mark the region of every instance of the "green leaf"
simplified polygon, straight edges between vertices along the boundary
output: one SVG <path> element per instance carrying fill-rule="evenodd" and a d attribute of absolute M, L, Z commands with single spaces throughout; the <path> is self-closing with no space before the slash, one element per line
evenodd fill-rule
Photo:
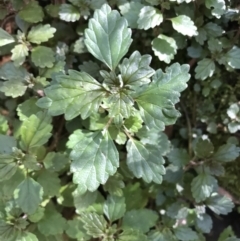
<path fill-rule="evenodd" d="M 205 40 L 207 40 L 207 33 L 205 29 L 201 27 L 201 28 L 198 29 L 198 34 L 199 35 L 195 36 L 196 41 L 201 45 L 203 45 Z"/>
<path fill-rule="evenodd" d="M 139 2 L 132 1 L 130 2 L 125 2 L 125 3 L 120 5 L 119 8 L 121 12 L 121 14 L 125 17 L 128 22 L 129 27 L 133 28 L 137 28 L 138 27 L 138 23 L 137 23 L 141 9 L 141 8 L 145 6 Z"/>
<path fill-rule="evenodd" d="M 0 134 L 6 134 L 8 129 L 9 129 L 8 122 L 6 117 L 0 114 Z"/>
<path fill-rule="evenodd" d="M 81 188 L 77 188 L 72 194 L 74 199 L 74 206 L 75 206 L 78 213 L 80 213 L 85 210 L 96 201 L 97 197 L 97 191 L 93 192 L 90 192 L 88 191 L 83 194 Z"/>
<path fill-rule="evenodd" d="M 195 78 L 198 79 L 204 80 L 213 75 L 215 71 L 215 64 L 213 60 L 212 59 L 204 58 L 197 63 L 197 67 L 195 69 Z"/>
<path fill-rule="evenodd" d="M 87 231 L 87 235 L 88 234 L 95 238 L 102 237 L 104 236 L 106 228 L 107 228 L 107 223 L 103 216 L 101 216 L 95 213 L 84 213 L 82 214 L 81 215 L 81 221 L 82 219 L 84 229 Z"/>
<path fill-rule="evenodd" d="M 36 223 L 37 223 L 43 218 L 45 209 L 39 206 L 37 210 L 32 214 L 28 216 L 28 218 L 31 222 Z"/>
<path fill-rule="evenodd" d="M 0 182 L 6 180 L 10 179 L 16 173 L 18 166 L 16 161 L 15 160 L 13 155 L 5 154 L 0 154 Z"/>
<path fill-rule="evenodd" d="M 223 0 L 206 0 L 205 3 L 205 4 L 207 8 L 212 10 L 212 15 L 217 17 L 218 18 L 222 17 L 220 16 L 222 15 L 226 12 L 226 8 L 225 1 Z"/>
<path fill-rule="evenodd" d="M 204 29 L 209 37 L 214 37 L 212 38 L 218 37 L 222 35 L 224 31 L 223 30 L 220 26 L 215 23 L 211 22 L 207 23 L 205 26 L 204 24 Z"/>
<path fill-rule="evenodd" d="M 12 62 L 7 62 L 7 63 L 2 66 L 1 65 L 0 72 L 0 77 L 6 80 L 15 80 L 16 82 L 17 83 L 24 82 L 24 81 L 29 79 L 29 74 L 25 68 L 21 66 L 20 67 L 16 67 Z"/>
<path fill-rule="evenodd" d="M 118 196 L 122 196 L 123 194 L 123 190 L 122 190 L 125 186 L 125 185 L 122 179 L 124 178 L 118 173 L 117 173 L 113 176 L 109 177 L 109 178 L 106 183 L 103 187 L 105 191 L 109 192 L 111 195 Z"/>
<path fill-rule="evenodd" d="M 212 143 L 209 139 L 205 139 L 205 140 L 201 138 L 199 138 L 196 143 L 195 150 L 196 156 L 200 158 L 207 158 L 213 155 L 214 147 Z"/>
<path fill-rule="evenodd" d="M 17 145 L 17 143 L 14 137 L 5 135 L 1 135 L 0 133 L 0 153 L 3 154 L 11 154 L 13 151 L 13 147 L 16 147 Z"/>
<path fill-rule="evenodd" d="M 61 185 L 60 187 L 60 179 L 59 179 L 57 174 L 55 173 L 50 172 L 46 170 L 42 170 L 42 171 L 38 177 L 37 180 L 39 184 L 43 187 L 43 190 L 44 196 L 51 196 L 49 197 L 58 196 Z"/>
<path fill-rule="evenodd" d="M 154 73 L 155 71 L 149 66 L 152 58 L 150 55 L 143 55 L 141 56 L 139 52 L 135 50 L 129 58 L 124 58 L 122 62 L 118 67 L 119 67 L 123 82 L 126 86 L 132 87 L 139 86 L 146 84 L 150 82 L 150 78 Z"/>
<path fill-rule="evenodd" d="M 11 43 L 15 42 L 14 38 L 7 32 L 1 28 L 0 29 L 0 47 Z"/>
<path fill-rule="evenodd" d="M 14 197 L 15 197 L 17 203 L 24 213 L 31 214 L 33 214 L 37 209 L 42 200 L 43 192 L 43 190 L 39 183 L 29 177 L 27 177 L 24 181 L 20 183 L 14 193 Z"/>
<path fill-rule="evenodd" d="M 188 73 L 189 69 L 189 65 L 183 65 L 181 66 L 177 63 L 176 63 L 166 68 L 166 73 L 163 73 L 160 69 L 156 71 L 155 75 L 153 77 L 153 82 L 148 85 L 138 89 L 134 94 L 134 98 L 137 103 L 140 110 L 140 113 L 147 127 L 162 130 L 164 129 L 164 125 L 169 125 L 174 124 L 176 120 L 181 114 L 176 110 L 174 106 L 179 100 L 180 92 L 184 90 L 187 86 L 186 82 L 189 80 L 190 76 Z"/>
<path fill-rule="evenodd" d="M 108 196 L 107 199 L 104 204 L 103 209 L 105 215 L 111 223 L 123 217 L 125 213 L 126 210 L 125 199 L 124 197 L 110 196 Z"/>
<path fill-rule="evenodd" d="M 140 231 L 144 233 L 148 232 L 152 226 L 153 228 L 154 224 L 155 226 L 158 219 L 158 217 L 157 213 L 151 210 L 147 209 L 141 209 L 137 210 L 133 210 L 126 212 L 126 213 L 123 218 L 123 222 L 122 224 L 123 228 L 132 228 Z"/>
<path fill-rule="evenodd" d="M 223 57 L 224 57 L 228 65 L 235 69 L 240 69 L 240 57 L 239 59 L 240 52 L 240 48 L 236 47 L 238 46 L 233 46 L 233 48 L 226 53 Z"/>
<path fill-rule="evenodd" d="M 149 233 L 148 237 L 148 241 L 176 241 L 176 239 L 173 233 L 167 228 L 160 231 L 156 231 L 154 230 Z"/>
<path fill-rule="evenodd" d="M 210 198 L 206 201 L 206 205 L 214 212 L 219 215 L 222 214 L 222 215 L 226 215 L 231 212 L 234 207 L 234 204 L 231 199 L 226 196 L 220 196 L 219 194 L 215 193 L 213 193 Z"/>
<path fill-rule="evenodd" d="M 75 22 L 80 19 L 80 12 L 78 8 L 70 4 L 61 4 L 59 13 L 60 19 L 61 19 L 68 22 Z"/>
<path fill-rule="evenodd" d="M 179 15 L 179 16 L 170 19 L 172 22 L 173 28 L 178 32 L 184 35 L 190 36 L 190 37 L 198 34 L 197 29 L 197 27 L 195 26 L 193 21 L 187 16 L 183 15 Z"/>
<path fill-rule="evenodd" d="M 17 237 L 19 233 L 19 230 L 17 229 L 12 225 L 7 223 L 2 220 L 0 220 L 0 236 L 1 240 L 8 241 L 16 241 Z"/>
<path fill-rule="evenodd" d="M 22 65 L 25 61 L 27 55 L 28 57 L 28 51 L 29 51 L 27 46 L 24 44 L 19 44 L 17 45 L 11 50 L 12 54 L 11 58 L 14 62 L 15 65 L 18 66 Z"/>
<path fill-rule="evenodd" d="M 173 164 L 178 167 L 182 167 L 186 165 L 190 160 L 190 158 L 186 150 L 187 149 L 180 149 L 176 148 L 172 150 L 171 151 L 167 156 L 169 161 Z"/>
<path fill-rule="evenodd" d="M 178 227 L 174 229 L 174 233 L 176 236 L 178 240 L 187 241 L 191 241 L 198 240 L 198 238 L 197 233 L 190 228 L 185 226 L 181 226 L 179 227 Z"/>
<path fill-rule="evenodd" d="M 177 46 L 176 42 L 173 38 L 160 34 L 158 37 L 153 39 L 152 44 L 152 48 L 154 52 L 154 54 L 160 59 L 158 60 L 164 61 L 164 62 L 169 64 L 174 57 L 174 56 L 177 52 Z"/>
<path fill-rule="evenodd" d="M 102 7 L 94 12 L 94 17 L 89 20 L 89 25 L 85 32 L 85 42 L 86 46 L 91 54 L 98 59 L 104 63 L 112 70 L 114 70 L 123 56 L 126 54 L 132 41 L 131 36 L 131 30 L 127 26 L 127 22 L 116 10 L 112 10 L 106 3 Z"/>
<path fill-rule="evenodd" d="M 49 24 L 44 24 L 46 25 L 38 24 L 40 25 L 33 26 L 29 32 L 27 36 L 28 41 L 33 42 L 31 43 L 39 44 L 43 42 L 47 42 L 49 39 L 53 37 L 55 32 L 56 32 L 56 28 L 51 27 Z"/>
<path fill-rule="evenodd" d="M 70 220 L 68 221 L 66 231 L 67 235 L 71 238 L 76 239 L 80 241 L 90 240 L 90 236 L 86 234 L 84 229 L 83 228 L 83 224 L 80 220 L 75 218 L 76 219 Z"/>
<path fill-rule="evenodd" d="M 146 30 L 150 28 L 153 28 L 161 24 L 163 20 L 163 16 L 161 12 L 158 9 L 151 6 L 145 6 L 140 10 L 139 17 L 137 22 L 138 24 L 138 28 Z"/>
<path fill-rule="evenodd" d="M 137 133 L 140 128 L 141 130 L 142 126 L 142 122 L 143 122 L 140 116 L 134 115 L 136 116 L 131 116 L 127 119 L 124 121 L 124 125 L 127 129 L 129 131 L 133 133 Z"/>
<path fill-rule="evenodd" d="M 50 68 L 54 66 L 55 59 L 54 57 L 54 53 L 52 49 L 44 46 L 36 46 L 38 47 L 34 47 L 31 51 L 31 58 L 34 64 L 38 67 L 44 68 L 46 67 Z"/>
<path fill-rule="evenodd" d="M 59 153 L 52 152 L 48 152 L 43 161 L 44 167 L 51 172 L 58 172 L 62 170 L 69 162 L 69 158 L 65 155 L 61 153 L 57 152 Z"/>
<path fill-rule="evenodd" d="M 113 142 L 109 137 L 108 133 L 103 134 L 101 131 L 93 132 L 95 133 L 87 132 L 83 132 L 80 130 L 76 130 L 70 137 L 69 143 L 74 138 L 78 140 L 71 153 L 71 157 L 73 161 L 71 165 L 71 170 L 73 173 L 73 182 L 80 185 L 83 194 L 86 190 L 94 191 L 98 188 L 100 184 L 105 184 L 109 176 L 115 173 L 119 165 L 119 155 L 117 150 Z"/>
<path fill-rule="evenodd" d="M 234 160 L 238 157 L 240 152 L 240 148 L 237 147 L 233 144 L 229 143 L 224 145 L 223 145 L 219 147 L 217 151 L 214 153 L 213 158 L 214 160 L 222 162 L 230 162 Z"/>
<path fill-rule="evenodd" d="M 163 159 L 160 151 L 157 146 L 152 145 L 148 144 L 145 145 L 137 140 L 130 139 L 127 143 L 127 164 L 129 168 L 137 178 L 143 178 L 144 181 L 148 183 L 152 182 L 152 181 L 159 184 L 162 182 L 162 177 L 165 173 L 165 169 L 163 165 L 164 163 L 164 159 Z"/>
<path fill-rule="evenodd" d="M 211 216 L 207 215 L 209 214 L 203 213 L 202 215 L 198 215 L 198 218 L 197 216 L 195 223 L 196 221 L 196 226 L 201 232 L 206 233 L 210 233 L 210 230 L 211 232 L 213 226 L 213 222 Z"/>
<path fill-rule="evenodd" d="M 46 236 L 53 235 L 61 234 L 63 233 L 66 226 L 66 221 L 59 212 L 58 212 L 53 209 L 47 208 L 45 211 L 44 217 L 39 221 L 37 225 L 39 230 L 42 234 Z"/>
<path fill-rule="evenodd" d="M 227 111 L 227 115 L 232 119 L 236 119 L 238 114 L 240 110 L 239 105 L 236 103 L 232 104 L 231 104 Z"/>
<path fill-rule="evenodd" d="M 52 126 L 51 123 L 51 117 L 45 113 L 43 112 L 39 112 L 35 115 L 31 115 L 29 118 L 25 119 L 20 129 L 21 137 L 21 144 L 24 149 L 24 150 L 28 150 L 34 147 L 38 147 L 43 145 L 47 142 L 51 135 Z"/>
<path fill-rule="evenodd" d="M 16 97 L 24 95 L 25 91 L 26 91 L 27 87 L 24 83 L 19 80 L 10 80 L 3 82 L 0 92 L 1 91 L 7 96 L 11 96 L 12 98 L 16 98 Z"/>
<path fill-rule="evenodd" d="M 124 229 L 122 233 L 119 236 L 117 240 L 118 241 L 148 241 L 147 237 L 140 231 L 135 229 L 127 228 L 128 229 Z"/>
<path fill-rule="evenodd" d="M 38 106 L 44 108 L 48 108 L 48 112 L 53 116 L 59 115 L 64 113 L 67 120 L 72 119 L 81 114 L 82 119 L 86 119 L 88 117 L 93 113 L 98 112 L 99 107 L 106 93 L 101 84 L 100 84 L 93 78 L 85 72 L 78 72 L 73 70 L 69 70 L 69 75 L 60 75 L 56 77 L 57 83 L 50 86 L 45 89 L 46 97 L 40 99 L 37 103 Z"/>
<path fill-rule="evenodd" d="M 40 7 L 37 1 L 31 1 L 30 3 L 26 4 L 23 8 L 19 13 L 19 17 L 23 20 L 27 22 L 34 23 L 40 22 L 42 21 L 44 17 L 44 13 L 41 6 Z"/>
<path fill-rule="evenodd" d="M 21 234 L 21 237 L 17 237 L 19 238 L 15 241 L 38 241 L 37 237 L 32 233 L 28 232 L 23 232 L 25 233 Z"/>
<path fill-rule="evenodd" d="M 37 98 L 29 98 L 29 99 L 18 105 L 17 109 L 17 113 L 19 117 L 20 120 L 23 121 L 27 119 L 33 114 L 37 114 L 41 109 L 37 106 L 36 105 Z"/>
<path fill-rule="evenodd" d="M 194 178 L 191 184 L 191 188 L 192 194 L 196 202 L 200 202 L 206 200 L 206 198 L 210 197 L 210 196 L 213 192 L 215 189 L 217 185 L 217 180 L 212 176 L 206 173 L 201 173 L 196 177 Z"/>

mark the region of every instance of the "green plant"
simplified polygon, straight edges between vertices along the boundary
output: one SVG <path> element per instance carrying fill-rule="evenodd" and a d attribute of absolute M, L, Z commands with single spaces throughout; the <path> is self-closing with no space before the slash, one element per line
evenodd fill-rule
<path fill-rule="evenodd" d="M 212 219 L 207 209 L 218 215 L 225 215 L 233 211 L 235 199 L 219 193 L 219 183 L 226 189 L 230 183 L 233 195 L 239 182 L 231 182 L 225 177 L 235 175 L 240 150 L 237 132 L 239 128 L 239 82 L 238 72 L 240 68 L 239 27 L 240 16 L 237 3 L 220 0 L 170 0 L 127 1 L 123 0 L 100 1 L 88 0 L 48 1 L 0 1 L 0 17 L 3 21 L 0 31 L 0 52 L 4 57 L 10 54 L 10 58 L 3 62 L 0 68 L 0 238 L 7 241 L 90 240 L 119 241 L 163 241 L 193 241 L 206 240 L 204 235 L 212 230 Z M 229 226 L 221 234 L 218 241 L 239 241 Z M 166 126 L 171 126 L 173 133 L 166 136 L 164 131 Z M 9 31 L 7 23 L 13 26 Z"/>

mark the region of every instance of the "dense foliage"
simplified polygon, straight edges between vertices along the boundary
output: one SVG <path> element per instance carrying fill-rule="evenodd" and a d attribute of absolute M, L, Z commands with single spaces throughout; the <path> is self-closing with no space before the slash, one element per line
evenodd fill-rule
<path fill-rule="evenodd" d="M 116 241 L 204 241 L 213 228 L 212 216 L 229 214 L 238 207 L 240 195 L 239 165 L 240 95 L 240 25 L 239 1 L 217 0 L 70 0 L 66 1 L 2 0 L 0 4 L 0 52 L 1 56 L 0 71 L 0 241 L 85 241 L 89 240 Z M 217 241 L 239 241 L 230 225 L 221 234 Z"/>

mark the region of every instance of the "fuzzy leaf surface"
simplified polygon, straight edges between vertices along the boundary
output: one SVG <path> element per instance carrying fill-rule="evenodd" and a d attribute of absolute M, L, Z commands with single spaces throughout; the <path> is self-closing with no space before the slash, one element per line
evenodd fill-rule
<path fill-rule="evenodd" d="M 37 209 L 39 205 L 42 200 L 43 192 L 43 190 L 40 184 L 33 179 L 29 177 L 27 177 L 24 181 L 20 183 L 16 190 L 15 189 L 14 196 L 15 198 L 17 203 L 22 210 L 24 212 L 28 214 L 33 214 Z"/>
<path fill-rule="evenodd" d="M 61 4 L 61 5 L 59 13 L 60 19 L 61 19 L 67 22 L 75 22 L 80 19 L 80 12 L 78 8 L 70 4 Z"/>
<path fill-rule="evenodd" d="M 89 20 L 89 24 L 87 29 L 85 31 L 85 37 L 86 35 L 85 43 L 87 48 L 92 55 L 104 63 L 112 70 L 116 68 L 119 62 L 122 58 L 127 52 L 130 45 L 132 41 L 131 36 L 131 30 L 127 27 L 127 23 L 126 19 L 120 16 L 119 12 L 113 10 L 105 3 L 101 8 L 95 11 L 93 18 Z"/>
<path fill-rule="evenodd" d="M 103 209 L 104 213 L 108 219 L 109 221 L 113 222 L 123 217 L 126 210 L 126 206 L 124 197 L 110 196 L 108 196 L 108 197 L 104 204 Z"/>
<path fill-rule="evenodd" d="M 81 118 L 85 119 L 93 113 L 97 112 L 100 105 L 105 94 L 106 93 L 101 84 L 96 81 L 93 77 L 84 72 L 78 72 L 73 70 L 69 70 L 69 75 L 61 75 L 57 76 L 56 83 L 46 88 L 45 91 L 46 97 L 44 97 L 37 102 L 37 105 L 43 108 L 48 108 L 49 115 L 55 116 L 65 114 L 65 119 L 70 120 L 81 114 Z"/>
<path fill-rule="evenodd" d="M 169 125 L 174 124 L 176 120 L 181 114 L 176 110 L 174 106 L 179 100 L 180 94 L 187 86 L 186 82 L 189 80 L 190 76 L 188 73 L 189 69 L 189 65 L 183 65 L 181 66 L 177 63 L 176 63 L 166 68 L 166 73 L 163 73 L 160 69 L 156 71 L 155 75 L 153 77 L 153 81 L 147 86 L 137 89 L 134 94 L 134 98 L 138 105 L 140 110 L 140 113 L 147 127 L 162 130 L 164 129 L 164 125 Z"/>
<path fill-rule="evenodd" d="M 29 118 L 25 119 L 22 125 L 20 130 L 21 136 L 21 143 L 24 150 L 28 150 L 34 147 L 38 147 L 43 145 L 47 142 L 51 135 L 52 126 L 51 123 L 51 117 L 47 114 L 43 112 L 39 112 L 35 115 L 31 115 Z"/>
<path fill-rule="evenodd" d="M 212 59 L 204 58 L 197 63 L 197 67 L 195 69 L 195 78 L 198 79 L 204 80 L 213 75 L 215 71 L 215 64 L 213 60 Z"/>
<path fill-rule="evenodd" d="M 12 155 L 8 154 L 0 154 L 0 182 L 6 180 L 10 179 L 16 173 L 18 166 Z"/>
<path fill-rule="evenodd" d="M 236 147 L 236 145 L 229 143 L 226 144 L 221 146 L 220 146 L 216 152 L 214 153 L 213 158 L 214 160 L 222 162 L 230 162 L 234 160 L 238 157 L 240 152 L 240 148 Z"/>
<path fill-rule="evenodd" d="M 144 181 L 148 183 L 152 182 L 152 181 L 159 184 L 162 182 L 162 177 L 165 173 L 165 169 L 163 165 L 164 164 L 164 160 L 162 156 L 160 151 L 157 146 L 146 144 L 145 145 L 142 143 L 136 140 L 130 139 L 127 144 L 127 164 L 129 168 L 137 178 L 143 178 Z"/>
<path fill-rule="evenodd" d="M 13 63 L 17 66 L 19 66 L 23 64 L 26 58 L 27 55 L 28 57 L 28 47 L 24 44 L 19 44 L 17 45 L 11 50 L 12 54 L 11 59 L 15 62 Z"/>
<path fill-rule="evenodd" d="M 123 83 L 128 86 L 132 87 L 136 86 L 140 86 L 144 84 L 146 84 L 150 82 L 150 78 L 154 73 L 155 71 L 149 66 L 152 58 L 150 55 L 143 55 L 141 56 L 139 52 L 135 50 L 129 58 L 124 58 L 121 64 L 118 66 L 120 70 L 122 77 Z"/>
<path fill-rule="evenodd" d="M 193 179 L 193 180 L 191 184 L 191 189 L 194 199 L 195 197 L 196 202 L 200 202 L 206 200 L 206 198 L 210 197 L 217 185 L 217 180 L 212 176 L 206 173 L 202 173 Z"/>
<path fill-rule="evenodd" d="M 44 13 L 42 8 L 43 7 L 39 6 L 38 2 L 34 1 L 25 5 L 21 11 L 19 13 L 19 17 L 23 20 L 30 23 L 35 23 L 40 22 L 42 21 L 44 17 Z"/>
<path fill-rule="evenodd" d="M 117 150 L 113 142 L 109 137 L 108 133 L 103 134 L 101 131 L 93 132 L 95 133 L 89 132 L 85 133 L 77 129 L 70 137 L 69 144 L 72 139 L 78 139 L 78 141 L 74 147 L 70 155 L 73 161 L 71 165 L 71 171 L 74 173 L 73 178 L 73 182 L 77 184 L 81 187 L 83 193 L 88 190 L 91 191 L 95 191 L 100 184 L 105 184 L 109 176 L 115 173 L 119 165 L 119 155 Z"/>
<path fill-rule="evenodd" d="M 36 46 L 38 47 L 34 47 L 31 52 L 32 52 L 31 57 L 31 58 L 33 62 L 36 66 L 42 68 L 46 68 L 44 67 L 50 68 L 54 66 L 55 59 L 54 57 L 54 53 L 52 49 L 48 47 L 42 46 Z"/>

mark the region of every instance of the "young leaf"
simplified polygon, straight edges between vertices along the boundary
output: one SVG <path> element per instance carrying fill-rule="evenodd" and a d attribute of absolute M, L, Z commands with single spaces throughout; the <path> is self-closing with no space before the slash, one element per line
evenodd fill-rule
<path fill-rule="evenodd" d="M 125 200 L 124 197 L 110 196 L 108 196 L 108 197 L 104 204 L 103 209 L 104 213 L 110 222 L 113 222 L 123 217 L 124 214 L 126 210 Z"/>
<path fill-rule="evenodd" d="M 140 10 L 139 17 L 137 22 L 138 24 L 138 28 L 146 30 L 150 28 L 153 28 L 161 24 L 163 20 L 163 16 L 161 12 L 158 9 L 151 6 L 145 6 Z"/>
<path fill-rule="evenodd" d="M 116 10 L 112 10 L 106 3 L 102 7 L 94 12 L 94 17 L 89 20 L 89 25 L 85 32 L 86 37 L 85 42 L 86 46 L 91 54 L 98 59 L 104 63 L 113 71 L 117 66 L 122 57 L 126 54 L 132 41 L 131 36 L 131 30 L 127 26 L 127 22 Z"/>
<path fill-rule="evenodd" d="M 31 2 L 25 5 L 19 13 L 19 17 L 23 20 L 30 23 L 35 23 L 43 21 L 44 13 L 41 6 L 40 7 L 37 1 L 31 1 Z"/>
<path fill-rule="evenodd" d="M 36 44 L 40 44 L 40 43 L 48 41 L 49 39 L 53 37 L 55 32 L 56 32 L 56 29 L 52 27 L 48 24 L 42 25 L 43 24 L 38 24 L 40 25 L 34 26 L 32 27 L 27 36 L 28 41 L 29 41 Z"/>
<path fill-rule="evenodd" d="M 0 182 L 10 179 L 16 173 L 18 166 L 15 160 L 13 155 L 5 154 L 0 154 Z"/>
<path fill-rule="evenodd" d="M 150 78 L 154 73 L 155 71 L 149 66 L 152 58 L 150 55 L 145 55 L 141 56 L 139 52 L 135 50 L 129 58 L 124 58 L 122 62 L 118 67 L 119 67 L 122 78 L 124 84 L 130 87 L 140 86 L 146 84 L 150 83 Z"/>
<path fill-rule="evenodd" d="M 82 119 L 86 119 L 88 117 L 93 113 L 97 112 L 102 101 L 106 93 L 101 84 L 100 84 L 93 78 L 85 72 L 78 72 L 73 70 L 69 70 L 69 75 L 58 75 L 56 78 L 56 83 L 46 88 L 45 91 L 46 96 L 38 101 L 37 105 L 43 108 L 48 108 L 48 112 L 53 116 L 59 115 L 64 113 L 67 120 L 72 119 L 81 114 Z"/>
<path fill-rule="evenodd" d="M 0 29 L 0 47 L 11 43 L 15 42 L 14 38 L 7 32 L 1 28 Z"/>
<path fill-rule="evenodd" d="M 213 75 L 215 71 L 215 64 L 213 60 L 212 59 L 204 58 L 197 63 L 197 67 L 195 69 L 195 78 L 198 79 L 204 80 Z"/>
<path fill-rule="evenodd" d="M 82 214 L 81 215 L 81 219 L 84 225 L 84 229 L 87 231 L 87 235 L 88 234 L 95 238 L 99 238 L 103 237 L 106 231 L 107 225 L 107 223 L 103 216 L 101 216 L 95 213 L 84 213 Z"/>
<path fill-rule="evenodd" d="M 53 67 L 54 64 L 53 63 L 55 62 L 54 53 L 52 49 L 44 46 L 36 46 L 38 47 L 34 47 L 31 51 L 31 58 L 34 64 L 38 67 L 44 68 L 46 67 L 50 68 Z"/>
<path fill-rule="evenodd" d="M 228 143 L 228 144 L 223 145 L 219 147 L 217 151 L 214 153 L 213 158 L 214 160 L 222 162 L 230 162 L 234 160 L 238 157 L 240 152 L 240 148 L 237 147 L 233 144 Z"/>
<path fill-rule="evenodd" d="M 185 241 L 189 241 L 198 240 L 198 238 L 197 233 L 190 228 L 185 226 L 180 226 L 174 229 L 174 233 L 176 236 L 178 240 Z"/>
<path fill-rule="evenodd" d="M 165 173 L 165 169 L 163 165 L 164 164 L 164 160 L 161 155 L 161 153 L 158 148 L 157 146 L 147 144 L 145 145 L 142 143 L 136 140 L 130 139 L 127 144 L 127 164 L 129 168 L 137 178 L 143 178 L 145 182 L 149 183 L 153 181 L 154 182 L 160 184 L 162 181 L 162 177 Z"/>
<path fill-rule="evenodd" d="M 120 5 L 119 8 L 121 12 L 121 14 L 125 17 L 128 22 L 129 27 L 133 28 L 137 28 L 138 27 L 138 23 L 137 23 L 141 9 L 141 8 L 145 6 L 139 2 L 132 1 L 130 2 L 126 2 Z"/>
<path fill-rule="evenodd" d="M 15 197 L 17 203 L 24 213 L 31 214 L 33 214 L 37 209 L 39 205 L 42 200 L 43 192 L 43 190 L 40 184 L 31 178 L 29 177 L 27 177 L 24 181 L 20 183 L 14 193 L 14 197 Z"/>
<path fill-rule="evenodd" d="M 25 232 L 20 235 L 22 237 L 18 237 L 17 241 L 38 241 L 38 239 L 35 234 L 29 232 Z"/>
<path fill-rule="evenodd" d="M 189 80 L 190 76 L 188 73 L 189 69 L 189 65 L 184 65 L 180 66 L 177 62 L 169 67 L 166 68 L 166 73 L 163 73 L 160 69 L 156 71 L 155 75 L 153 77 L 153 82 L 149 84 L 149 86 L 145 86 L 136 90 L 134 94 L 134 98 L 139 106 L 140 113 L 144 121 L 148 128 L 155 128 L 160 130 L 164 130 L 164 124 L 169 125 L 174 124 L 177 118 L 181 114 L 175 109 L 174 105 L 179 101 L 180 92 L 184 90 L 187 86 L 186 82 Z"/>
<path fill-rule="evenodd" d="M 148 232 L 150 228 L 154 226 L 156 224 L 158 217 L 157 213 L 151 210 L 147 209 L 140 209 L 138 210 L 133 210 L 126 212 L 126 213 L 123 218 L 123 225 L 122 223 L 123 228 L 132 228 L 140 231 L 144 233 Z"/>
<path fill-rule="evenodd" d="M 234 204 L 231 199 L 226 196 L 221 196 L 217 193 L 213 193 L 210 198 L 206 201 L 206 205 L 214 212 L 219 215 L 222 214 L 222 215 L 226 215 L 231 212 L 234 207 Z"/>
<path fill-rule="evenodd" d="M 160 34 L 158 37 L 153 39 L 152 44 L 152 48 L 154 52 L 155 55 L 162 61 L 169 64 L 174 57 L 174 56 L 177 52 L 177 46 L 176 42 L 173 38 Z"/>
<path fill-rule="evenodd" d="M 179 15 L 179 16 L 170 19 L 172 22 L 173 28 L 180 33 L 184 35 L 190 36 L 198 35 L 197 28 L 194 24 L 194 22 L 187 16 L 183 15 Z"/>
<path fill-rule="evenodd" d="M 80 12 L 78 8 L 70 4 L 61 4 L 59 13 L 60 19 L 61 19 L 68 22 L 74 22 L 80 19 Z"/>
<path fill-rule="evenodd" d="M 217 185 L 217 180 L 212 176 L 206 173 L 201 173 L 196 177 L 194 178 L 191 184 L 191 188 L 192 194 L 195 199 L 196 202 L 200 202 L 203 201 L 211 195 L 215 189 Z"/>
<path fill-rule="evenodd" d="M 110 138 L 108 133 L 103 134 L 100 130 L 94 133 L 88 132 L 83 132 L 80 130 L 76 130 L 70 137 L 69 143 L 73 138 L 78 139 L 78 141 L 74 147 L 71 153 L 71 157 L 73 161 L 71 165 L 71 171 L 74 173 L 73 178 L 73 182 L 77 184 L 81 187 L 83 193 L 88 190 L 91 191 L 95 191 L 100 184 L 105 184 L 109 176 L 115 173 L 119 165 L 119 155 L 117 150 L 113 142 Z"/>
<path fill-rule="evenodd" d="M 27 46 L 24 44 L 19 44 L 17 45 L 11 50 L 12 54 L 11 58 L 14 62 L 15 65 L 18 66 L 22 65 L 25 61 L 27 55 L 28 57 L 28 51 L 29 51 Z"/>
<path fill-rule="evenodd" d="M 21 143 L 24 150 L 28 150 L 34 147 L 38 147 L 43 145 L 47 142 L 51 135 L 52 126 L 51 123 L 51 117 L 47 114 L 43 112 L 38 112 L 36 115 L 32 114 L 29 118 L 25 119 L 20 129 L 21 137 Z"/>

